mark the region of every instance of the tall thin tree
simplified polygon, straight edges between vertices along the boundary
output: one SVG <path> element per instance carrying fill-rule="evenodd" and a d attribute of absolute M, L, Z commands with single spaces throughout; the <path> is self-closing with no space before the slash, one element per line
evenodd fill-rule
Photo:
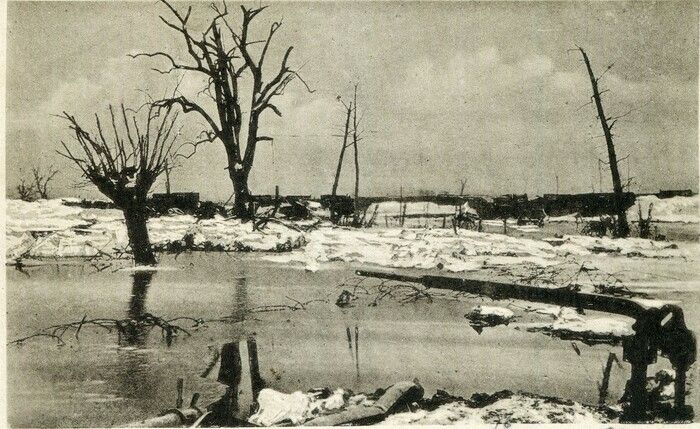
<path fill-rule="evenodd" d="M 340 219 L 340 214 L 338 210 L 338 202 L 335 198 L 337 194 L 337 190 L 339 185 L 340 176 L 344 159 L 345 152 L 349 144 L 348 143 L 350 132 L 349 126 L 353 110 L 353 103 L 345 104 L 339 95 L 338 100 L 343 104 L 345 111 L 345 122 L 344 131 L 342 137 L 343 139 L 338 161 L 331 193 L 330 207 L 331 215 L 331 221 L 336 224 Z"/>
<path fill-rule="evenodd" d="M 357 106 L 357 94 L 358 84 L 354 84 L 354 94 L 353 103 L 354 107 L 353 112 L 353 141 L 354 155 L 355 177 L 354 197 L 356 206 L 358 204 L 359 190 L 359 181 L 360 177 L 359 166 L 359 162 L 358 143 L 360 139 L 358 131 Z"/>
<path fill-rule="evenodd" d="M 600 77 L 596 77 L 593 70 L 587 54 L 582 47 L 578 47 L 586 66 L 592 87 L 593 94 L 593 98 L 606 142 L 610 168 L 612 177 L 615 211 L 617 218 L 615 225 L 614 235 L 617 237 L 628 237 L 630 231 L 626 214 L 626 208 L 624 202 L 624 193 L 618 168 L 618 161 L 613 140 L 613 135 L 611 131 L 618 118 L 607 118 L 604 111 L 598 84 Z M 608 123 L 609 119 L 612 122 Z"/>

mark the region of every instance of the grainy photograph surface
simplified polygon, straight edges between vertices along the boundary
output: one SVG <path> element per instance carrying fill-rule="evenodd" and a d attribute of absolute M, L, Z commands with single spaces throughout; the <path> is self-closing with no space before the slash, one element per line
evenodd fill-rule
<path fill-rule="evenodd" d="M 152 1 L 10 1 L 6 3 L 5 174 L 6 424 L 12 427 L 163 427 L 409 425 L 615 424 L 697 422 L 700 409 L 696 332 L 700 332 L 700 223 L 698 188 L 698 2 L 428 2 Z"/>

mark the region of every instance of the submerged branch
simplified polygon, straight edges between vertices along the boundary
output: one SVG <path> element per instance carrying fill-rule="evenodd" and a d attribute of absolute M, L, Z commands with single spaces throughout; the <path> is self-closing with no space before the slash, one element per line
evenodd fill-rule
<path fill-rule="evenodd" d="M 75 339 L 79 341 L 79 335 L 85 326 L 90 326 L 105 330 L 109 333 L 116 331 L 120 336 L 129 332 L 144 331 L 158 327 L 169 346 L 173 337 L 181 333 L 191 337 L 190 330 L 197 330 L 201 328 L 206 328 L 208 323 L 239 323 L 248 320 L 260 320 L 253 318 L 226 316 L 208 319 L 185 316 L 180 316 L 167 319 L 148 313 L 135 318 L 115 319 L 105 318 L 87 319 L 86 315 L 80 320 L 46 327 L 30 335 L 16 339 L 6 344 L 22 345 L 28 340 L 40 337 L 55 338 L 61 346 L 65 344 L 64 337 L 67 332 L 74 332 Z M 300 301 L 290 297 L 285 297 L 294 304 L 272 304 L 253 307 L 246 310 L 247 314 L 284 311 L 306 310 L 310 304 L 320 302 L 329 302 L 325 299 L 316 299 L 305 301 Z M 186 329 L 174 323 L 183 321 L 193 323 Z"/>

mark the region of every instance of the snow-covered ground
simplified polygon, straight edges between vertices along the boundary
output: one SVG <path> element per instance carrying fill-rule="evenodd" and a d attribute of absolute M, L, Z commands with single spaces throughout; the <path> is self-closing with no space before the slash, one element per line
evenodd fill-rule
<path fill-rule="evenodd" d="M 427 215 L 431 216 L 448 215 L 453 215 L 459 210 L 453 205 L 441 205 L 431 202 L 408 202 L 402 203 L 398 201 L 384 201 L 386 202 L 373 203 L 368 207 L 367 212 L 369 216 L 376 211 L 377 216 L 398 216 L 402 214 L 409 216 L 416 216 Z M 470 207 L 468 203 L 464 203 L 462 207 L 462 212 L 476 214 L 476 211 Z"/>
<path fill-rule="evenodd" d="M 540 240 L 467 230 L 436 229 L 384 228 L 358 229 L 334 227 L 326 223 L 306 232 L 272 221 L 262 230 L 254 232 L 252 224 L 219 217 L 199 221 L 191 215 L 175 215 L 149 219 L 148 225 L 152 244 L 157 248 L 166 248 L 190 236 L 195 249 L 234 251 L 294 251 L 265 258 L 278 262 L 300 264 L 310 271 L 318 270 L 323 263 L 337 261 L 370 264 L 394 268 L 444 269 L 453 272 L 473 271 L 490 266 L 529 264 L 547 266 L 560 263 L 568 257 L 600 253 L 636 257 L 673 258 L 694 256 L 697 252 L 697 244 L 661 242 L 636 238 L 616 239 L 572 235 L 559 238 Z M 111 256 L 122 256 L 129 245 L 122 214 L 117 210 L 85 209 L 63 205 L 60 199 L 31 202 L 7 200 L 6 256 L 10 261 L 23 255 L 36 258 Z"/>
<path fill-rule="evenodd" d="M 353 406 L 371 406 L 375 401 L 369 400 L 365 394 L 354 394 L 341 388 L 330 391 L 323 389 L 318 389 L 304 393 L 300 391 L 296 391 L 290 394 L 279 392 L 269 388 L 261 389 L 257 399 L 258 410 L 248 418 L 248 422 L 256 426 L 277 426 L 290 423 L 294 425 L 299 425 L 311 419 L 326 415 L 333 414 Z"/>
<path fill-rule="evenodd" d="M 653 195 L 637 196 L 635 203 L 627 211 L 627 217 L 630 222 L 637 222 L 639 219 L 639 209 L 641 208 L 643 219 L 647 218 L 650 204 L 653 204 L 652 209 L 652 222 L 673 223 L 700 223 L 700 195 L 696 195 L 689 197 L 678 196 L 670 198 L 661 199 Z M 551 223 L 572 222 L 577 222 L 577 213 L 567 214 L 568 215 L 548 217 L 546 221 Z M 582 217 L 578 218 L 579 222 L 584 222 L 594 220 L 599 220 L 598 216 L 592 217 Z"/>
<path fill-rule="evenodd" d="M 596 424 L 611 422 L 620 411 L 609 409 L 605 410 L 575 402 L 525 393 L 513 393 L 508 391 L 496 392 L 484 405 L 457 399 L 439 406 L 432 410 L 421 409 L 396 413 L 389 416 L 378 424 L 383 425 L 476 425 L 506 423 L 534 423 L 538 424 L 557 423 Z M 359 407 L 370 407 L 375 403 L 362 394 L 352 396 L 342 389 L 336 389 L 328 397 L 321 399 L 313 392 L 304 393 L 299 391 L 287 394 L 270 389 L 263 389 L 258 396 L 259 409 L 247 421 L 257 426 L 273 426 L 284 424 L 300 425 L 316 417 L 337 413 L 354 406 Z"/>
<path fill-rule="evenodd" d="M 587 255 L 593 253 L 607 253 L 632 257 L 657 257 L 661 258 L 690 257 L 696 253 L 696 245 L 687 243 L 679 244 L 632 238 L 624 239 L 595 238 L 584 236 L 566 236 L 549 242 L 500 234 L 480 233 L 469 230 L 458 230 L 456 235 L 452 229 L 411 229 L 389 228 L 360 229 L 321 227 L 306 234 L 307 246 L 294 252 L 266 257 L 266 259 L 278 262 L 303 264 L 306 269 L 312 271 L 319 269 L 321 263 L 337 261 L 370 264 L 393 268 L 416 268 L 429 269 L 438 268 L 453 272 L 473 271 L 488 266 L 519 264 L 531 264 L 546 266 L 560 263 L 570 255 Z"/>
<path fill-rule="evenodd" d="M 610 422 L 610 418 L 604 413 L 593 407 L 587 406 L 571 401 L 565 401 L 523 393 L 505 394 L 503 398 L 483 407 L 473 407 L 465 401 L 456 401 L 445 404 L 432 411 L 420 410 L 412 412 L 404 412 L 392 415 L 383 421 L 381 425 L 406 425 L 410 424 L 425 425 L 493 425 L 521 423 L 542 424 L 566 423 L 581 425 L 597 425 Z"/>
<path fill-rule="evenodd" d="M 128 246 L 128 238 L 122 214 L 119 210 L 85 209 L 63 205 L 61 200 L 43 200 L 32 202 L 7 200 L 6 257 L 8 261 L 24 256 L 36 258 L 112 256 L 117 257 L 123 255 Z M 213 219 L 197 221 L 195 217 L 188 215 L 176 215 L 148 219 L 150 242 L 157 248 L 165 248 L 177 242 L 181 242 L 187 234 L 191 235 L 195 248 L 231 251 L 285 251 L 302 246 L 304 242 L 304 236 L 301 232 L 277 223 L 270 223 L 262 231 L 254 231 L 251 222 L 243 223 L 235 219 L 225 219 L 219 216 Z"/>
<path fill-rule="evenodd" d="M 660 199 L 653 195 L 641 196 L 637 198 L 635 204 L 627 212 L 628 219 L 633 220 L 638 220 L 639 216 L 639 208 L 641 207 L 643 219 L 647 218 L 649 206 L 653 204 L 652 211 L 652 221 L 659 222 L 700 223 L 700 213 L 699 209 L 700 195 L 688 197 L 678 196 L 670 198 Z"/>

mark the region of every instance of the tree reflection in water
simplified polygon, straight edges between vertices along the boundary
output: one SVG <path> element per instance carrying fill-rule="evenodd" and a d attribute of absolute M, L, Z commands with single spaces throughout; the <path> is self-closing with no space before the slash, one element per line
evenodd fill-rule
<path fill-rule="evenodd" d="M 127 312 L 127 316 L 132 322 L 125 325 L 119 335 L 117 354 L 119 363 L 117 367 L 117 375 L 119 382 L 119 395 L 123 397 L 146 400 L 156 397 L 157 378 L 150 369 L 150 353 L 145 348 L 149 332 L 152 327 L 133 322 L 146 315 L 146 305 L 147 293 L 155 272 L 147 269 L 147 271 L 136 271 L 132 276 L 132 289 Z"/>
<path fill-rule="evenodd" d="M 138 271 L 133 274 L 132 290 L 127 313 L 128 318 L 132 320 L 139 320 L 146 314 L 145 307 L 148 288 L 156 272 L 150 271 Z M 141 346 L 145 344 L 147 330 L 144 326 L 138 323 L 132 323 L 124 327 L 123 338 L 124 343 L 131 346 Z"/>

